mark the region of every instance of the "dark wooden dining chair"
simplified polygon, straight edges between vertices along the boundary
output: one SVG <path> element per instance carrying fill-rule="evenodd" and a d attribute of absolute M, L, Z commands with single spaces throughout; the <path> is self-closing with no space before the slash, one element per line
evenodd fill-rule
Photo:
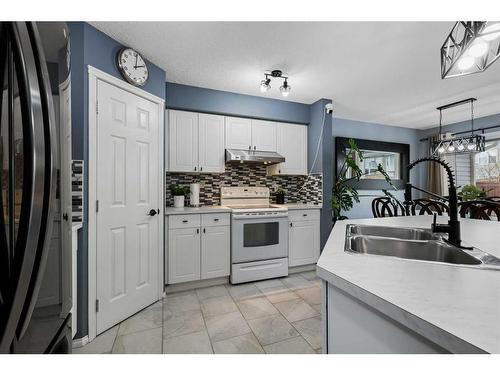
<path fill-rule="evenodd" d="M 498 203 L 500 203 L 500 196 L 493 196 L 489 197 L 486 197 L 485 199 L 486 201 L 490 201 Z"/>
<path fill-rule="evenodd" d="M 459 203 L 459 213 L 460 217 L 465 218 L 469 218 L 483 220 L 487 220 L 500 221 L 500 203 L 484 200 L 476 200 L 472 201 L 465 201 Z"/>
<path fill-rule="evenodd" d="M 449 212 L 448 206 L 445 202 L 441 201 L 424 198 L 419 199 L 413 199 L 410 209 L 411 211 L 411 215 L 425 215 L 427 214 L 432 215 L 435 213 L 440 216 Z"/>
<path fill-rule="evenodd" d="M 377 218 L 382 217 L 386 217 L 405 216 L 405 210 L 403 206 L 398 202 L 394 200 L 387 197 L 378 197 L 372 200 L 372 212 L 374 217 Z"/>

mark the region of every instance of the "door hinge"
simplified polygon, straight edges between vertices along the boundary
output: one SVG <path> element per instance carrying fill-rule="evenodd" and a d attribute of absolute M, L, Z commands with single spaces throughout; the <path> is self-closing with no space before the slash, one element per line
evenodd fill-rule
<path fill-rule="evenodd" d="M 96 299 L 95 304 L 95 311 L 98 312 L 99 312 L 99 301 L 100 300 Z"/>
<path fill-rule="evenodd" d="M 96 101 L 96 114 L 100 113 L 99 112 L 98 105 L 98 101 Z"/>
<path fill-rule="evenodd" d="M 99 210 L 99 200 L 96 200 L 96 212 L 100 211 Z"/>

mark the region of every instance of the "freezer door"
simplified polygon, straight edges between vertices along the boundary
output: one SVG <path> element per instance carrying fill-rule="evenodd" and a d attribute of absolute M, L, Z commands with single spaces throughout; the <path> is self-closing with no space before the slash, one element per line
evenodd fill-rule
<path fill-rule="evenodd" d="M 39 333 L 26 336 L 36 305 L 50 251 L 50 243 L 53 236 L 53 224 L 57 205 L 56 194 L 57 138 L 49 78 L 43 50 L 36 24 L 29 22 L 1 22 L 0 27 L 0 86 L 2 93 L 0 100 L 1 135 L 0 158 L 2 169 L 0 176 L 1 181 L 0 224 L 1 259 L 0 294 L 0 352 L 44 352 L 51 343 L 38 340 L 44 335 L 50 340 L 57 335 L 66 317 L 59 303 L 52 307 L 52 312 L 46 312 L 48 316 L 58 315 L 58 323 L 44 329 L 38 326 Z"/>

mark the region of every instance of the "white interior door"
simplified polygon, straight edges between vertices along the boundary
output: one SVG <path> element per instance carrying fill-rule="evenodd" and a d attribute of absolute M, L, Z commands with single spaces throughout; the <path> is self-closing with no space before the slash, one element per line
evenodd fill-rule
<path fill-rule="evenodd" d="M 154 302 L 158 299 L 159 278 L 158 269 L 160 240 L 159 215 L 150 216 L 150 210 L 160 209 L 159 192 L 163 185 L 158 172 L 160 159 L 158 141 L 160 135 L 157 104 L 112 85 L 99 80 L 97 84 L 98 111 L 97 120 L 97 250 L 96 266 L 97 272 L 96 294 L 97 298 L 97 333 L 100 333 Z"/>

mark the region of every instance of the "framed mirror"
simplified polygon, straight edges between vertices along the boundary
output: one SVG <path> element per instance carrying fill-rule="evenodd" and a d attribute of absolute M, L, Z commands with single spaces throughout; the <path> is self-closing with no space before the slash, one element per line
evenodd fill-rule
<path fill-rule="evenodd" d="M 382 165 L 384 169 L 391 178 L 396 188 L 403 189 L 408 181 L 408 173 L 406 167 L 409 163 L 409 158 L 410 144 L 375 141 L 363 139 L 353 139 L 359 148 L 363 153 L 363 160 L 357 159 L 356 163 L 365 174 L 359 181 L 353 180 L 350 184 L 358 190 L 374 190 L 387 189 L 388 185 L 383 176 L 377 170 L 378 163 Z M 335 177 L 343 164 L 345 159 L 345 155 L 349 148 L 349 138 L 339 137 L 335 137 Z"/>

